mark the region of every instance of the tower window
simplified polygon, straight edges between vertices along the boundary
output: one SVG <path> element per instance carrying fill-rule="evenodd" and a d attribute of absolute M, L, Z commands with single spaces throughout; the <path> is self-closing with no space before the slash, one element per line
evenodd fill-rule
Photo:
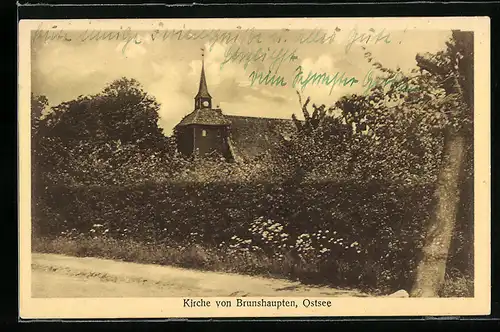
<path fill-rule="evenodd" d="M 202 130 L 202 136 L 205 137 L 207 136 L 207 134 L 206 130 Z"/>

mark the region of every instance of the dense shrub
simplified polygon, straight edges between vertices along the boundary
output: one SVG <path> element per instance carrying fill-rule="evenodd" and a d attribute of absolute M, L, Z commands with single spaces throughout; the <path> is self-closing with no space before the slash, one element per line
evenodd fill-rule
<path fill-rule="evenodd" d="M 354 286 L 395 289 L 403 288 L 410 283 L 424 234 L 422 230 L 432 211 L 432 186 L 423 186 L 403 189 L 381 183 L 310 183 L 295 187 L 266 183 L 204 184 L 206 183 L 148 183 L 131 187 L 112 186 L 104 187 L 51 187 L 46 190 L 42 204 L 35 205 L 33 222 L 37 237 L 62 237 L 75 238 L 83 234 L 97 238 L 134 240 L 154 247 L 166 243 L 190 248 L 196 245 L 224 250 L 226 254 L 240 257 L 245 252 L 254 252 L 276 260 L 292 262 L 282 274 L 296 277 L 299 269 L 302 280 Z"/>

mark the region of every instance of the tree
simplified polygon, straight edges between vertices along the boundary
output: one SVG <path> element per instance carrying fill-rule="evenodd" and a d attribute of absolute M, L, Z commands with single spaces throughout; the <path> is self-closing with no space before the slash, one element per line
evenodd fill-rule
<path fill-rule="evenodd" d="M 470 178 L 472 174 L 473 119 L 473 34 L 468 32 L 453 31 L 451 39 L 446 45 L 446 49 L 435 54 L 416 55 L 418 69 L 409 74 L 404 74 L 398 69 L 390 69 L 377 62 L 372 65 L 386 77 L 379 82 L 364 96 L 345 96 L 336 103 L 335 108 L 341 111 L 343 122 L 352 126 L 352 134 L 343 146 L 346 155 L 351 155 L 350 170 L 355 166 L 361 169 L 361 177 L 365 179 L 375 177 L 410 184 L 417 180 L 424 183 L 435 183 L 436 206 L 428 225 L 421 257 L 417 267 L 411 296 L 438 296 L 443 283 L 458 211 L 461 187 L 465 176 Z M 326 128 L 323 124 L 314 128 L 312 118 L 305 113 L 304 132 L 313 137 Z M 365 55 L 370 63 L 373 59 L 368 51 Z"/>
<path fill-rule="evenodd" d="M 396 84 L 386 84 L 390 80 L 383 81 L 370 91 L 370 97 L 376 101 L 372 109 L 375 113 L 374 122 L 367 122 L 377 136 L 389 137 L 385 134 L 393 134 L 403 128 L 405 141 L 395 145 L 416 156 L 430 161 L 428 165 L 422 165 L 424 178 L 426 173 L 436 173 L 437 185 L 435 195 L 437 203 L 433 216 L 429 222 L 421 258 L 417 268 L 415 280 L 411 293 L 412 296 L 437 297 L 444 282 L 446 267 L 450 252 L 450 246 L 457 217 L 461 188 L 465 175 L 470 177 L 472 173 L 472 157 L 473 130 L 472 126 L 473 110 L 473 34 L 469 32 L 453 31 L 452 36 L 445 50 L 432 54 L 417 55 L 416 59 L 420 72 L 415 75 L 404 75 L 397 70 L 387 69 L 379 63 L 373 64 L 376 68 L 392 77 L 398 77 Z M 400 88 L 412 84 L 419 88 L 415 89 Z M 399 116 L 399 121 L 392 122 L 392 116 Z M 372 61 L 371 54 L 367 54 L 368 61 Z M 386 153 L 399 153 L 396 149 Z M 382 104 L 378 104 L 378 100 L 383 100 Z M 432 157 L 432 151 L 438 152 Z M 413 160 L 418 165 L 418 159 Z M 391 127 L 388 131 L 387 124 Z"/>
<path fill-rule="evenodd" d="M 31 96 L 31 134 L 33 139 L 38 133 L 39 123 L 44 112 L 48 106 L 48 100 L 46 96 L 42 95 L 39 96 L 32 93 Z"/>
<path fill-rule="evenodd" d="M 411 292 L 411 296 L 422 297 L 434 297 L 438 295 L 444 281 L 450 245 L 458 210 L 460 182 L 460 178 L 463 171 L 466 149 L 466 135 L 470 128 L 470 121 L 473 111 L 472 99 L 473 85 L 472 81 L 473 49 L 473 34 L 469 32 L 453 31 L 452 39 L 447 44 L 447 49 L 434 55 L 417 56 L 417 61 L 421 70 L 438 78 L 446 94 L 446 101 L 442 103 L 441 111 L 445 116 L 443 162 L 439 174 L 436 192 L 437 204 L 434 216 L 430 221 L 426 236 L 426 240 L 421 260 L 418 266 L 415 281 Z"/>
<path fill-rule="evenodd" d="M 52 182 L 62 181 L 67 184 L 75 182 L 111 184 L 126 181 L 137 181 L 163 174 L 169 174 L 176 169 L 175 148 L 171 139 L 165 136 L 158 124 L 160 106 L 153 96 L 146 93 L 138 82 L 133 79 L 122 78 L 112 82 L 96 95 L 82 96 L 53 107 L 40 122 L 39 134 L 40 148 L 38 152 L 41 163 L 40 168 L 52 177 Z"/>
<path fill-rule="evenodd" d="M 345 156 L 349 158 L 347 173 L 351 174 L 355 171 L 355 167 L 361 165 L 362 161 L 360 159 L 363 155 L 368 156 L 370 155 L 366 148 L 367 143 L 369 145 L 376 142 L 373 138 L 373 131 L 367 125 L 367 118 L 373 107 L 369 104 L 369 100 L 366 96 L 356 95 L 348 95 L 340 98 L 335 104 L 335 108 L 340 110 L 343 121 L 346 125 L 350 140 L 349 153 Z M 362 171 L 362 177 L 366 177 L 366 173 Z M 364 164 L 366 165 L 366 160 Z"/>
<path fill-rule="evenodd" d="M 43 133 L 44 123 L 43 116 L 48 106 L 48 100 L 46 96 L 42 95 L 37 95 L 31 94 L 31 158 L 32 176 L 32 180 L 35 185 L 41 180 L 44 173 L 44 159 L 47 159 L 47 155 L 43 145 Z"/>
<path fill-rule="evenodd" d="M 32 157 L 35 155 L 38 148 L 39 129 L 42 116 L 44 112 L 48 106 L 48 99 L 44 95 L 38 96 L 31 93 L 31 145 Z"/>
<path fill-rule="evenodd" d="M 134 79 L 121 78 L 112 82 L 99 93 L 91 96 L 80 96 L 76 99 L 61 104 L 52 108 L 47 120 L 50 131 L 48 135 L 61 138 L 66 144 L 73 145 L 83 140 L 102 142 L 119 141 L 123 144 L 132 143 L 146 147 L 157 146 L 159 141 L 163 140 L 164 135 L 158 125 L 159 114 L 158 113 L 160 106 L 155 99 L 144 91 L 138 81 Z"/>
<path fill-rule="evenodd" d="M 295 125 L 296 132 L 290 140 L 284 142 L 280 147 L 277 159 L 280 159 L 280 170 L 288 169 L 288 178 L 287 183 L 292 183 L 298 185 L 307 175 L 316 170 L 326 169 L 336 171 L 340 168 L 334 163 L 344 160 L 345 145 L 349 135 L 349 129 L 347 124 L 343 123 L 340 118 L 332 114 L 334 106 L 328 108 L 324 105 L 310 104 L 310 97 L 303 103 L 300 93 L 297 92 L 304 120 L 298 120 L 294 113 L 292 119 Z M 309 110 L 312 105 L 312 112 Z"/>

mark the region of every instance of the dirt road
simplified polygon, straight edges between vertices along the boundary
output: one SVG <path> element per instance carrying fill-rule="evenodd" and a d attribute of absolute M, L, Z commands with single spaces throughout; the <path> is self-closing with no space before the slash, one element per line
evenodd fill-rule
<path fill-rule="evenodd" d="M 169 297 L 202 296 L 315 296 L 319 297 L 330 296 L 346 296 L 355 297 L 366 296 L 358 291 L 306 286 L 299 283 L 285 280 L 192 270 L 163 266 L 140 264 L 93 258 L 81 258 L 58 255 L 33 253 L 32 258 L 32 297 Z"/>

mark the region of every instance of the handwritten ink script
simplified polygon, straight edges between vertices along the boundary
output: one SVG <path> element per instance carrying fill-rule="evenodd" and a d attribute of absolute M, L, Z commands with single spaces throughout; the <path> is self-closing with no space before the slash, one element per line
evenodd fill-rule
<path fill-rule="evenodd" d="M 243 29 L 239 26 L 232 30 L 208 29 L 204 30 L 180 29 L 158 29 L 147 31 L 134 31 L 129 27 L 125 27 L 112 31 L 88 28 L 80 31 L 67 31 L 55 25 L 50 26 L 41 24 L 32 34 L 32 42 L 41 41 L 47 43 L 51 41 L 74 42 L 86 43 L 90 42 L 105 41 L 123 43 L 122 54 L 126 53 L 127 49 L 135 45 L 139 45 L 147 41 L 154 43 L 173 40 L 180 41 L 202 41 L 208 44 L 209 53 L 217 43 L 225 46 L 224 58 L 220 64 L 220 70 L 224 70 L 225 66 L 229 64 L 241 65 L 245 70 L 251 65 L 257 65 L 258 70 L 253 70 L 248 76 L 251 85 L 262 85 L 298 88 L 302 90 L 309 86 L 323 86 L 329 89 L 330 95 L 336 86 L 351 87 L 361 84 L 366 89 L 365 94 L 377 85 L 391 86 L 402 91 L 414 91 L 408 85 L 400 84 L 401 78 L 390 77 L 386 78 L 375 77 L 371 70 L 363 78 L 351 76 L 344 72 L 335 72 L 331 73 L 310 71 L 306 74 L 304 68 L 298 64 L 300 48 L 307 45 L 335 45 L 342 48 L 347 55 L 354 45 L 364 46 L 366 45 L 391 44 L 391 34 L 384 29 L 378 30 L 371 28 L 364 30 L 352 29 L 346 30 L 336 27 L 329 31 L 322 29 L 296 30 L 282 29 L 273 31 L 265 30 L 257 30 L 253 28 Z M 293 77 L 288 78 L 279 71 L 286 64 L 292 64 Z"/>
<path fill-rule="evenodd" d="M 298 59 L 297 53 L 298 49 L 296 48 L 292 50 L 282 47 L 278 49 L 269 47 L 265 48 L 260 47 L 256 50 L 246 50 L 236 45 L 232 45 L 225 51 L 225 58 L 220 66 L 221 70 L 222 70 L 225 64 L 230 63 L 243 64 L 244 69 L 247 69 L 248 65 L 252 63 L 270 61 L 269 70 L 272 71 L 278 71 L 283 62 L 292 62 Z"/>
<path fill-rule="evenodd" d="M 325 86 L 330 88 L 329 92 L 330 96 L 335 86 L 352 87 L 361 83 L 366 95 L 370 90 L 376 86 L 389 87 L 395 91 L 402 92 L 412 92 L 417 90 L 418 88 L 402 81 L 403 77 L 401 73 L 395 75 L 383 76 L 375 76 L 372 70 L 368 71 L 362 80 L 348 75 L 344 72 L 338 71 L 334 73 L 321 73 L 310 71 L 306 76 L 301 65 L 296 68 L 291 86 L 295 89 L 299 87 L 302 92 L 308 86 Z M 249 75 L 251 87 L 255 84 L 282 87 L 289 86 L 288 80 L 283 76 L 273 73 L 269 70 L 267 73 L 263 72 L 254 71 Z"/>
<path fill-rule="evenodd" d="M 232 30 L 208 29 L 204 30 L 180 29 L 170 29 L 146 31 L 134 31 L 129 27 L 122 27 L 118 30 L 86 29 L 77 33 L 67 31 L 55 25 L 51 26 L 40 24 L 32 35 L 32 41 L 40 40 L 46 42 L 57 40 L 66 42 L 77 41 L 81 42 L 112 41 L 125 42 L 123 53 L 132 44 L 141 44 L 147 40 L 153 42 L 164 42 L 169 40 L 188 41 L 195 41 L 200 40 L 208 42 L 210 51 L 216 43 L 227 45 L 237 44 L 242 45 L 257 45 L 269 42 L 276 44 L 296 44 L 300 45 L 315 44 L 331 44 L 335 42 L 343 46 L 347 54 L 354 44 L 365 45 L 383 43 L 387 44 L 391 43 L 391 34 L 383 29 L 378 31 L 372 28 L 365 31 L 360 31 L 356 28 L 345 31 L 336 26 L 331 32 L 323 29 L 295 30 L 281 29 L 271 33 L 257 30 L 253 28 L 244 29 L 237 27 Z"/>

